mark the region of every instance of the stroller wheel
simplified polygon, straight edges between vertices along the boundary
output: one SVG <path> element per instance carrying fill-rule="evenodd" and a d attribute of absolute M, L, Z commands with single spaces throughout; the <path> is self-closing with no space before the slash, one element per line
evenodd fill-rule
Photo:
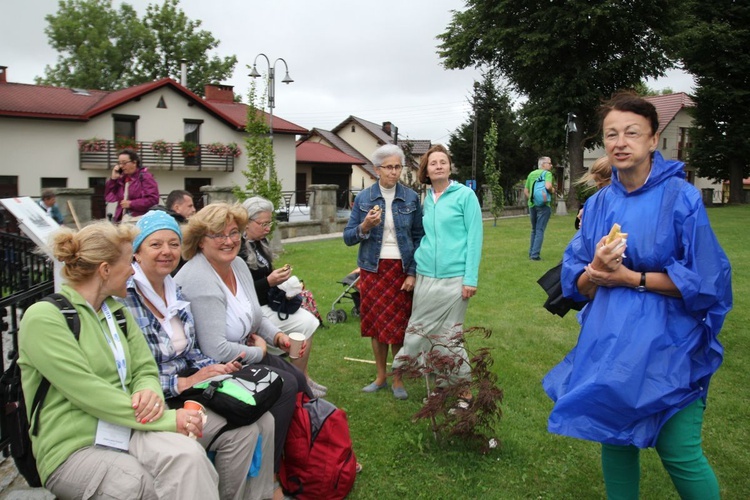
<path fill-rule="evenodd" d="M 359 318 L 360 316 L 359 308 L 355 305 L 356 306 L 352 307 L 351 312 L 352 317 Z"/>
<path fill-rule="evenodd" d="M 347 315 L 345 311 L 341 309 L 337 310 L 336 311 L 337 318 L 339 322 L 345 322 L 347 319 Z"/>
<path fill-rule="evenodd" d="M 334 324 L 339 322 L 337 311 L 333 310 L 328 312 L 326 318 L 329 323 Z"/>

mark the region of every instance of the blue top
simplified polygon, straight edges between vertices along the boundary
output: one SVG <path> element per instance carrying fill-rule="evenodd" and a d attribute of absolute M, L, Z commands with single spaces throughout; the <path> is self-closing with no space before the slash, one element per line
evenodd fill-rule
<path fill-rule="evenodd" d="M 666 160 L 656 151 L 650 176 L 644 186 L 630 193 L 623 187 L 614 168 L 611 186 L 601 189 L 586 202 L 581 230 L 574 236 L 564 253 L 562 277 L 563 294 L 578 301 L 587 300 L 577 291 L 577 280 L 586 265 L 593 260 L 596 245 L 616 221 L 628 235 L 623 265 L 636 272 L 666 272 L 681 293 L 680 298 L 624 287 L 598 287 L 594 298 L 579 314 L 581 329 L 577 345 L 543 380 L 544 389 L 555 402 L 548 424 L 549 432 L 616 445 L 634 445 L 642 448 L 654 446 L 661 427 L 673 415 L 699 398 L 706 398 L 709 380 L 723 361 L 723 348 L 717 338 L 725 318 L 732 305 L 731 272 L 730 263 L 712 231 L 698 190 L 684 179 L 683 163 Z"/>
<path fill-rule="evenodd" d="M 383 222 L 366 234 L 362 233 L 359 227 L 371 209 L 377 204 L 385 212 L 385 202 L 378 182 L 358 193 L 355 198 L 349 221 L 344 231 L 343 235 L 346 245 L 350 246 L 360 243 L 357 263 L 359 267 L 370 272 L 377 272 L 383 237 Z M 393 214 L 397 243 L 401 257 L 403 267 L 407 275 L 416 276 L 416 263 L 414 259 L 414 254 L 424 233 L 422 222 L 422 211 L 417 193 L 398 182 L 395 187 L 396 191 L 391 206 Z"/>
<path fill-rule="evenodd" d="M 451 182 L 447 189 L 438 199 L 437 204 L 433 199 L 432 194 L 428 193 L 423 207 L 424 213 L 423 220 L 425 235 L 415 255 L 418 274 L 433 278 L 449 278 L 463 276 L 463 286 L 477 286 L 483 238 L 482 215 L 478 200 L 473 190 L 459 183 Z"/>

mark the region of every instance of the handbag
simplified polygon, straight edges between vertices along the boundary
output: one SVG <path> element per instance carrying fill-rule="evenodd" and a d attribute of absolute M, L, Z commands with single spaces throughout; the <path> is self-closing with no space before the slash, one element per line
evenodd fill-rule
<path fill-rule="evenodd" d="M 563 296 L 561 280 L 562 261 L 558 265 L 548 270 L 537 282 L 545 291 L 549 297 L 542 306 L 551 313 L 564 317 L 570 309 L 581 310 L 587 302 L 577 302 L 572 299 Z"/>
<path fill-rule="evenodd" d="M 302 305 L 303 299 L 299 294 L 292 296 L 291 298 L 287 296 L 286 292 L 277 286 L 269 288 L 268 295 L 268 304 L 271 309 L 277 313 L 280 320 L 285 321 L 290 314 L 294 314 Z"/>
<path fill-rule="evenodd" d="M 261 365 L 249 365 L 234 373 L 216 376 L 199 383 L 181 393 L 179 399 L 183 401 L 190 399 L 197 401 L 225 418 L 230 428 L 238 427 L 251 424 L 255 422 L 276 403 L 282 393 L 283 379 L 275 372 Z"/>

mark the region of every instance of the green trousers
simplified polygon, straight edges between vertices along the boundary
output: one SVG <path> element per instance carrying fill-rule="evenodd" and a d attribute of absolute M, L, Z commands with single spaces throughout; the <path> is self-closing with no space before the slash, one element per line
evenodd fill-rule
<path fill-rule="evenodd" d="M 662 428 L 657 439 L 656 450 L 665 468 L 669 474 L 681 498 L 707 500 L 720 498 L 717 479 L 703 452 L 701 445 L 701 433 L 705 401 L 699 399 L 670 418 Z M 608 500 L 637 500 L 639 496 L 640 467 L 639 454 L 640 450 L 634 446 L 621 446 L 602 444 L 602 465 Z"/>

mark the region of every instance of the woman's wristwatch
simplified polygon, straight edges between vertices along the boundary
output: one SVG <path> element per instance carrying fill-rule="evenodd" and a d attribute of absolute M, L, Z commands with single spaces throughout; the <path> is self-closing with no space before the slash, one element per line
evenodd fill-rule
<path fill-rule="evenodd" d="M 642 272 L 641 275 L 640 283 L 639 285 L 635 287 L 635 290 L 639 292 L 643 292 L 647 291 L 646 286 L 646 272 Z"/>

